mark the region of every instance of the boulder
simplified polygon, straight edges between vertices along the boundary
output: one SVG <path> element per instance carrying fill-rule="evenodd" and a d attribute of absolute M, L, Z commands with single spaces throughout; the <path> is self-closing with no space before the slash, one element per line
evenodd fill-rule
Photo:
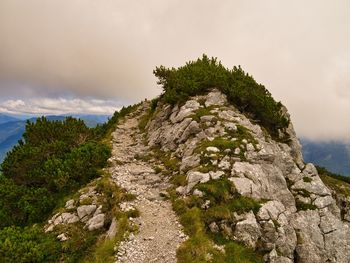
<path fill-rule="evenodd" d="M 206 148 L 206 151 L 211 152 L 217 153 L 221 151 L 216 147 L 210 146 Z"/>
<path fill-rule="evenodd" d="M 102 228 L 104 226 L 105 218 L 105 214 L 99 214 L 94 216 L 90 219 L 89 219 L 86 225 L 86 226 L 90 232 L 91 231 L 96 230 Z"/>
<path fill-rule="evenodd" d="M 210 176 L 209 173 L 203 173 L 196 171 L 189 171 L 187 174 L 187 179 L 188 183 L 187 188 L 188 193 L 196 184 L 200 183 L 204 183 L 209 181 L 210 180 Z"/>
<path fill-rule="evenodd" d="M 81 220 L 85 219 L 93 214 L 97 208 L 97 206 L 95 205 L 82 205 L 77 208 L 77 212 L 80 219 Z"/>
<path fill-rule="evenodd" d="M 235 239 L 239 241 L 252 248 L 255 248 L 258 240 L 261 236 L 261 233 L 260 226 L 257 222 L 253 212 L 251 212 L 246 214 L 246 219 L 237 223 L 235 227 L 234 234 Z"/>
<path fill-rule="evenodd" d="M 113 218 L 110 226 L 106 234 L 106 239 L 111 240 L 116 236 L 117 232 L 117 226 L 118 224 L 115 218 Z"/>
<path fill-rule="evenodd" d="M 199 166 L 200 162 L 200 156 L 196 154 L 192 154 L 194 155 L 184 156 L 182 159 L 181 165 L 180 167 L 180 171 L 187 171 L 189 169 Z"/>
<path fill-rule="evenodd" d="M 74 209 L 75 208 L 74 203 L 75 205 L 75 201 L 72 199 L 70 200 L 69 200 L 66 202 L 65 207 L 67 209 Z"/>

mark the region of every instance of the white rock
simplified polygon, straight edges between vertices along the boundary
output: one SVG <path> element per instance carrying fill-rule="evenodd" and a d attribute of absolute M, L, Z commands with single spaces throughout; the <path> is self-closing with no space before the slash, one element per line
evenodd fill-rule
<path fill-rule="evenodd" d="M 104 225 L 105 218 L 105 214 L 99 214 L 89 219 L 86 225 L 89 231 L 91 231 L 99 229 L 103 227 Z"/>
<path fill-rule="evenodd" d="M 235 147 L 234 153 L 235 155 L 239 155 L 241 153 L 241 149 L 237 147 L 236 149 Z"/>
<path fill-rule="evenodd" d="M 59 235 L 58 234 L 57 239 L 62 242 L 63 242 L 68 240 L 69 238 L 65 235 L 67 234 L 63 233 Z"/>
<path fill-rule="evenodd" d="M 77 212 L 80 219 L 82 219 L 89 216 L 93 214 L 97 208 L 97 206 L 95 205 L 82 205 L 77 208 Z"/>
<path fill-rule="evenodd" d="M 61 215 L 62 219 L 62 223 L 65 224 L 70 224 L 75 223 L 79 221 L 79 219 L 75 214 L 67 213 L 62 213 Z"/>
<path fill-rule="evenodd" d="M 117 222 L 115 218 L 113 218 L 110 226 L 109 229 L 106 234 L 106 238 L 110 240 L 111 240 L 116 236 L 117 232 Z"/>
<path fill-rule="evenodd" d="M 237 223 L 235 227 L 234 236 L 236 240 L 238 240 L 248 246 L 254 248 L 256 247 L 256 244 L 261 235 L 260 227 L 256 220 L 255 216 L 254 216 L 253 212 L 249 212 L 251 213 L 246 214 L 246 219 Z"/>
<path fill-rule="evenodd" d="M 252 143 L 248 143 L 246 147 L 247 149 L 247 151 L 255 151 L 254 145 Z"/>
<path fill-rule="evenodd" d="M 210 176 L 209 173 L 203 173 L 196 171 L 189 171 L 187 174 L 187 179 L 188 183 L 187 188 L 188 193 L 196 184 L 200 183 L 204 183 L 209 181 L 210 180 Z"/>
<path fill-rule="evenodd" d="M 224 122 L 224 124 L 225 128 L 226 128 L 231 131 L 237 131 L 237 127 L 234 123 L 230 122 Z"/>
<path fill-rule="evenodd" d="M 216 147 L 210 146 L 206 148 L 206 151 L 211 152 L 213 152 L 216 153 L 221 151 Z"/>
<path fill-rule="evenodd" d="M 196 188 L 193 192 L 193 195 L 200 197 L 204 197 L 202 196 L 204 195 L 203 192 L 197 189 Z"/>
<path fill-rule="evenodd" d="M 209 226 L 210 231 L 213 233 L 218 233 L 219 232 L 219 228 L 217 224 L 215 223 L 217 222 L 212 222 Z"/>
<path fill-rule="evenodd" d="M 208 94 L 206 97 L 207 98 L 205 102 L 205 106 L 208 107 L 214 105 L 223 105 L 227 103 L 227 100 L 226 95 L 225 95 L 219 91 L 215 89 L 209 93 Z"/>
<path fill-rule="evenodd" d="M 74 203 L 76 202 L 72 199 L 70 200 L 68 200 L 65 205 L 65 208 L 68 209 L 74 209 L 75 208 Z"/>
<path fill-rule="evenodd" d="M 211 171 L 209 172 L 211 179 L 215 180 L 221 178 L 225 173 L 226 172 L 220 171 L 215 171 L 217 172 Z"/>
<path fill-rule="evenodd" d="M 229 156 L 225 156 L 220 162 L 218 166 L 220 169 L 225 170 L 226 170 L 226 171 L 231 169 L 231 165 Z"/>

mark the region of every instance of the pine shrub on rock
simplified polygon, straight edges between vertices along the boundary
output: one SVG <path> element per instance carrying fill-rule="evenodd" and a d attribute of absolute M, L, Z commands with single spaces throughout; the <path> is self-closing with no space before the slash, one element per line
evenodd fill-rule
<path fill-rule="evenodd" d="M 268 90 L 262 85 L 257 83 L 253 77 L 244 72 L 240 66 L 235 67 L 231 70 L 226 68 L 215 58 L 208 58 L 205 54 L 203 57 L 189 62 L 184 66 L 177 68 L 167 68 L 163 66 L 158 67 L 154 70 L 154 74 L 158 79 L 158 84 L 162 85 L 164 91 L 163 98 L 167 103 L 173 104 L 185 102 L 188 97 L 202 94 L 215 87 L 227 95 L 228 100 L 241 111 L 260 123 L 264 128 L 268 130 L 272 137 L 277 138 L 280 130 L 287 128 L 289 124 L 289 119 L 282 113 L 282 104 L 275 101 Z"/>

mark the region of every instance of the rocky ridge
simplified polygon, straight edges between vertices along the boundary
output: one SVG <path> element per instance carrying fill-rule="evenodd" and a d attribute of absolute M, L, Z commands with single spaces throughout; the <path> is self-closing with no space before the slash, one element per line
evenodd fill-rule
<path fill-rule="evenodd" d="M 222 180 L 230 181 L 238 195 L 252 200 L 260 206 L 239 211 L 231 211 L 229 218 L 216 218 L 204 223 L 206 229 L 214 234 L 221 234 L 227 239 L 241 243 L 263 254 L 265 262 L 277 263 L 306 262 L 347 262 L 350 257 L 349 198 L 326 186 L 320 178 L 314 165 L 304 163 L 299 142 L 295 134 L 292 124 L 285 130 L 280 132 L 289 137 L 288 143 L 275 141 L 258 123 L 248 118 L 227 102 L 226 96 L 214 88 L 209 94 L 191 97 L 185 104 L 172 106 L 159 101 L 157 107 L 152 110 L 149 102 L 144 102 L 133 112 L 120 121 L 112 135 L 113 152 L 110 160 L 111 166 L 107 169 L 112 177 L 107 180 L 135 196 L 135 200 L 114 204 L 124 213 L 139 211 L 139 216 L 133 216 L 128 219 L 136 232 L 128 233 L 123 241 L 115 247 L 115 262 L 176 262 L 176 251 L 187 239 L 169 200 L 169 190 L 173 187 L 172 176 L 183 176 L 186 182 L 176 187 L 177 198 L 184 199 L 194 196 L 201 204 L 200 208 L 204 212 L 209 211 L 214 206 L 206 192 L 199 189 L 201 185 Z M 54 232 L 59 240 L 64 242 L 71 238 L 66 226 L 76 225 L 88 232 L 98 231 L 105 238 L 112 239 L 116 234 L 118 224 L 112 212 L 107 210 L 106 196 L 95 187 L 97 180 L 79 192 L 76 198 L 67 201 L 66 206 L 50 219 L 45 227 L 45 232 Z M 176 168 L 168 168 L 156 155 L 163 154 L 177 160 Z M 214 248 L 225 255 L 225 247 L 213 244 Z M 148 123 L 144 130 L 139 127 L 145 116 Z M 212 262 L 213 255 L 207 254 L 207 262 Z M 286 108 L 284 114 L 289 117 Z"/>
<path fill-rule="evenodd" d="M 180 160 L 179 170 L 173 173 L 186 174 L 186 184 L 176 188 L 178 195 L 185 197 L 191 195 L 198 195 L 205 201 L 205 194 L 197 189 L 198 185 L 214 180 L 225 178 L 232 182 L 236 190 L 240 195 L 254 199 L 260 203 L 260 208 L 257 212 L 249 211 L 242 214 L 235 213 L 230 221 L 224 220 L 210 222 L 207 227 L 213 232 L 222 232 L 229 239 L 235 240 L 263 253 L 265 262 L 347 262 L 350 257 L 350 241 L 349 224 L 342 216 L 332 193 L 321 180 L 313 164 L 304 164 L 300 145 L 291 123 L 284 133 L 289 135 L 288 143 L 273 141 L 267 132 L 228 103 L 225 95 L 214 89 L 206 95 L 192 97 L 183 105 L 159 104 L 146 129 L 148 147 L 157 147 Z M 210 208 L 210 202 L 206 202 L 204 209 Z"/>

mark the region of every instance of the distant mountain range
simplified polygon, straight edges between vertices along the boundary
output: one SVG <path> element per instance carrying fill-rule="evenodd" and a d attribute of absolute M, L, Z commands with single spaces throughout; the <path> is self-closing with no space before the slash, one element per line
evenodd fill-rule
<path fill-rule="evenodd" d="M 5 122 L 10 122 L 20 120 L 18 119 L 14 117 L 13 117 L 3 114 L 0 113 L 0 124 L 7 123 Z"/>
<path fill-rule="evenodd" d="M 320 141 L 313 141 L 305 139 L 301 139 L 303 156 L 306 162 L 311 162 L 318 165 L 326 168 L 331 172 L 347 176 L 350 176 L 350 143 L 347 143 L 339 141 L 330 141 L 326 142 Z"/>
<path fill-rule="evenodd" d="M 13 148 L 22 137 L 25 130 L 26 120 L 21 119 L 15 116 L 11 116 L 4 114 L 0 114 L 0 164 L 5 157 L 7 152 Z M 62 120 L 69 116 L 81 119 L 85 122 L 88 127 L 94 127 L 99 124 L 106 122 L 110 116 L 108 115 L 95 115 L 73 114 L 68 115 L 57 115 L 45 116 L 50 120 Z M 35 117 L 28 119 L 33 122 L 38 118 Z"/>

